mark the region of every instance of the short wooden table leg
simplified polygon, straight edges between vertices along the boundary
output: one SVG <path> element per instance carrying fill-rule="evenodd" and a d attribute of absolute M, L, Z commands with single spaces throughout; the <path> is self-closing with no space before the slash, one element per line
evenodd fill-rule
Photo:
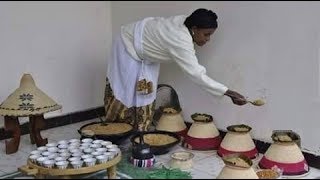
<path fill-rule="evenodd" d="M 107 173 L 108 179 L 116 179 L 116 165 L 112 166 L 108 168 L 107 169 Z"/>
<path fill-rule="evenodd" d="M 48 143 L 48 141 L 46 137 L 44 140 L 41 136 L 40 132 L 45 126 L 44 118 L 43 115 L 39 115 L 35 116 L 30 116 L 30 127 L 31 125 L 30 138 L 31 136 L 34 140 L 37 146 L 37 147 L 42 146 L 43 146 Z"/>
<path fill-rule="evenodd" d="M 5 131 L 10 131 L 12 134 L 12 139 L 9 141 L 5 140 L 6 148 L 6 154 L 11 154 L 17 152 L 19 147 L 20 141 L 21 130 L 20 129 L 18 117 L 9 116 L 5 116 L 4 118 L 5 124 L 4 122 Z"/>
<path fill-rule="evenodd" d="M 29 132 L 31 133 L 29 133 L 31 144 L 35 144 L 36 142 L 35 141 L 35 137 L 33 131 L 34 128 L 31 126 L 34 126 L 34 122 L 32 121 L 35 121 L 31 118 L 29 118 Z"/>

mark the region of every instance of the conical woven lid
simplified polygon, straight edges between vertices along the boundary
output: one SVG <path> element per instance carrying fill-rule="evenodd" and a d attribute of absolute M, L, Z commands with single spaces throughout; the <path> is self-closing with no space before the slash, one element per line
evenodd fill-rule
<path fill-rule="evenodd" d="M 228 132 L 227 133 L 222 141 L 220 146 L 221 146 L 225 149 L 229 150 L 230 151 L 236 151 L 234 152 L 241 151 L 247 151 L 251 150 L 255 148 L 255 145 L 249 133 L 251 129 L 251 127 L 243 124 L 238 124 L 240 125 L 232 125 L 227 127 Z"/>
<path fill-rule="evenodd" d="M 240 133 L 228 132 L 224 137 L 220 145 L 221 147 L 230 151 L 238 152 L 249 151 L 255 148 L 257 148 L 256 147 L 249 133 Z"/>
<path fill-rule="evenodd" d="M 20 87 L 15 90 L 0 106 L 0 116 L 25 116 L 42 114 L 48 112 L 57 110 L 62 108 L 62 106 L 58 104 L 38 88 L 37 88 L 33 79 L 30 74 L 24 74 L 20 81 Z"/>
<path fill-rule="evenodd" d="M 187 133 L 188 136 L 196 138 L 214 138 L 220 135 L 219 131 L 218 130 L 213 121 L 213 117 L 211 115 L 203 113 L 195 113 L 191 115 L 191 117 L 194 121 L 189 129 Z"/>
<path fill-rule="evenodd" d="M 181 114 L 181 109 L 178 111 L 173 108 L 165 108 L 161 111 L 163 111 L 163 113 L 159 120 L 159 121 L 156 127 L 156 130 L 160 130 L 174 132 L 178 132 L 183 130 L 187 128 L 187 127 Z"/>
<path fill-rule="evenodd" d="M 259 179 L 259 178 L 252 167 L 253 163 L 249 158 L 244 155 L 235 153 L 237 154 L 234 154 L 228 155 L 222 158 L 225 164 L 225 165 L 222 169 L 217 177 L 217 179 Z"/>
<path fill-rule="evenodd" d="M 298 145 L 294 143 L 290 144 L 287 144 L 273 143 L 268 149 L 265 153 L 264 156 L 269 160 L 280 163 L 296 163 L 300 162 L 304 160 L 304 156 Z"/>

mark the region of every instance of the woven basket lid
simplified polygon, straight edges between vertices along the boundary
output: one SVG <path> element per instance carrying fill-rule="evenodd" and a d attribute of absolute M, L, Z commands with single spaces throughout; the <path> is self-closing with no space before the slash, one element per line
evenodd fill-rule
<path fill-rule="evenodd" d="M 249 133 L 240 133 L 228 132 L 224 137 L 222 141 L 220 146 L 225 149 L 232 151 L 238 152 L 249 151 L 255 148 L 257 148 L 256 147 Z"/>
<path fill-rule="evenodd" d="M 214 138 L 220 135 L 220 134 L 218 130 L 213 121 L 213 117 L 211 115 L 202 113 L 194 113 L 196 114 L 192 114 L 191 117 L 194 121 L 188 131 L 187 135 L 188 135 L 195 138 Z"/>
<path fill-rule="evenodd" d="M 257 175 L 252 167 L 253 163 L 249 158 L 241 154 L 236 153 L 234 154 L 233 154 L 225 156 L 222 158 L 225 164 L 225 165 L 222 169 L 217 177 L 217 179 L 259 179 Z"/>
<path fill-rule="evenodd" d="M 181 114 L 182 113 L 176 112 L 174 113 L 166 113 L 162 114 L 156 127 L 157 130 L 161 130 L 165 131 L 176 132 L 181 131 L 187 128 L 187 127 Z"/>
<path fill-rule="evenodd" d="M 273 143 L 268 149 L 265 153 L 264 155 L 267 159 L 280 163 L 296 163 L 300 162 L 304 160 L 304 156 L 297 144 L 293 143 L 289 144 L 290 143 Z"/>
<path fill-rule="evenodd" d="M 57 110 L 62 108 L 62 106 L 58 104 L 38 88 L 37 88 L 33 79 L 30 74 L 24 74 L 20 81 L 20 86 L 11 94 L 8 97 L 0 106 L 0 116 L 23 116 L 36 115 L 43 114 L 48 112 Z"/>
<path fill-rule="evenodd" d="M 259 178 L 253 168 L 245 169 L 239 169 L 231 168 L 228 166 L 224 166 L 220 172 L 216 179 L 259 179 Z"/>

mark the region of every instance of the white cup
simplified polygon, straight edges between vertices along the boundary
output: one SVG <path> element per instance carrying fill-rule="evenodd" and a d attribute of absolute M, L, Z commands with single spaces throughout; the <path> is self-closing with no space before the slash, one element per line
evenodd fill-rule
<path fill-rule="evenodd" d="M 47 150 L 48 152 L 52 152 L 53 153 L 58 152 L 59 148 L 55 147 L 48 147 Z"/>
<path fill-rule="evenodd" d="M 69 150 L 71 154 L 72 152 L 72 154 L 75 153 L 82 153 L 82 150 L 77 148 L 74 148 Z"/>
<path fill-rule="evenodd" d="M 108 160 L 108 156 L 106 155 L 100 155 L 95 158 L 99 161 L 97 162 L 101 164 L 103 163 L 106 163 Z"/>
<path fill-rule="evenodd" d="M 91 138 L 85 138 L 80 141 L 84 143 L 89 143 L 93 142 L 93 139 Z"/>
<path fill-rule="evenodd" d="M 101 144 L 102 141 L 103 143 L 103 140 L 95 140 L 91 143 L 96 144 Z"/>
<path fill-rule="evenodd" d="M 42 156 L 46 156 L 46 157 L 54 153 L 47 151 L 45 151 L 41 153 Z"/>
<path fill-rule="evenodd" d="M 81 159 L 81 157 L 72 157 L 68 159 L 70 162 L 75 161 L 80 161 Z"/>
<path fill-rule="evenodd" d="M 86 158 L 88 159 L 84 159 L 85 164 L 89 167 L 92 166 L 94 166 L 96 163 L 96 159 L 94 158 Z"/>
<path fill-rule="evenodd" d="M 43 162 L 43 166 L 47 168 L 52 168 L 54 166 L 55 162 L 54 160 L 46 160 Z"/>
<path fill-rule="evenodd" d="M 67 149 L 68 148 L 68 144 L 61 144 L 57 146 L 59 147 L 57 148 L 62 149 Z"/>
<path fill-rule="evenodd" d="M 110 141 L 104 141 L 100 143 L 101 145 L 105 147 L 109 145 L 112 145 L 112 142 Z"/>
<path fill-rule="evenodd" d="M 79 160 L 80 161 L 74 161 L 70 162 L 73 168 L 76 169 L 81 168 L 83 164 L 83 161 Z"/>
<path fill-rule="evenodd" d="M 96 149 L 101 147 L 103 145 L 99 144 L 91 144 L 90 147 Z"/>
<path fill-rule="evenodd" d="M 66 140 L 62 140 L 58 141 L 59 146 L 61 144 L 68 144 L 68 141 Z"/>
<path fill-rule="evenodd" d="M 55 158 L 55 160 L 56 162 L 61 161 L 66 161 L 66 157 L 63 157 L 59 156 Z"/>
<path fill-rule="evenodd" d="M 67 149 L 60 149 L 59 148 L 58 153 L 68 153 L 70 151 Z"/>
<path fill-rule="evenodd" d="M 90 147 L 91 143 L 89 142 L 87 143 L 83 143 L 79 146 Z"/>
<path fill-rule="evenodd" d="M 60 153 L 61 158 L 62 157 L 66 157 L 67 158 L 71 156 L 71 154 L 67 152 L 65 153 Z"/>
<path fill-rule="evenodd" d="M 88 148 L 83 150 L 84 152 L 89 154 L 93 152 L 94 150 L 92 148 Z"/>
<path fill-rule="evenodd" d="M 57 143 L 50 143 L 46 144 L 46 147 L 56 147 L 57 145 Z"/>
<path fill-rule="evenodd" d="M 88 149 L 89 147 L 90 146 L 85 147 L 87 146 L 80 146 L 79 149 L 83 151 L 85 150 L 83 149 Z"/>
<path fill-rule="evenodd" d="M 72 147 L 79 147 L 80 146 L 80 142 L 74 142 L 69 144 L 71 148 Z"/>
<path fill-rule="evenodd" d="M 53 159 L 54 159 L 60 155 L 57 153 L 53 153 L 47 156 L 50 160 Z"/>
<path fill-rule="evenodd" d="M 69 141 L 70 145 L 72 143 L 78 143 L 82 142 L 78 139 L 70 139 Z"/>
<path fill-rule="evenodd" d="M 70 150 L 74 149 L 78 149 L 78 147 L 76 146 L 71 146 L 69 145 L 67 149 L 70 151 Z"/>
<path fill-rule="evenodd" d="M 49 157 L 40 157 L 36 159 L 37 163 L 42 166 L 44 161 L 49 159 L 47 158 Z"/>
<path fill-rule="evenodd" d="M 104 153 L 102 152 L 95 151 L 90 154 L 94 156 L 98 156 Z"/>
<path fill-rule="evenodd" d="M 30 155 L 29 158 L 31 162 L 36 163 L 38 158 L 42 156 L 39 154 L 32 154 L 34 155 Z"/>
<path fill-rule="evenodd" d="M 33 155 L 39 154 L 37 155 L 39 155 L 43 152 L 38 150 L 33 150 L 33 152 L 32 150 L 30 154 Z"/>
<path fill-rule="evenodd" d="M 103 155 L 106 155 L 108 158 L 108 160 L 112 160 L 115 156 L 116 155 L 115 152 L 104 152 Z"/>
<path fill-rule="evenodd" d="M 117 148 L 119 147 L 115 144 L 111 144 L 109 145 L 108 145 L 105 147 L 109 149 L 113 148 Z"/>
<path fill-rule="evenodd" d="M 107 148 L 97 148 L 96 151 L 101 152 L 102 152 L 102 153 L 107 151 Z"/>
<path fill-rule="evenodd" d="M 80 157 L 83 159 L 93 158 L 93 155 L 89 154 L 85 154 Z"/>
<path fill-rule="evenodd" d="M 120 149 L 118 148 L 112 148 L 108 149 L 108 152 L 114 152 L 115 154 L 115 156 L 119 154 L 120 153 Z"/>
<path fill-rule="evenodd" d="M 42 151 L 42 152 L 47 150 L 48 147 L 44 146 L 41 146 L 37 148 L 38 151 Z"/>
<path fill-rule="evenodd" d="M 81 152 L 75 152 L 77 153 L 72 153 L 72 155 L 70 156 L 75 157 L 82 157 L 80 156 L 84 154 Z"/>
<path fill-rule="evenodd" d="M 59 161 L 54 164 L 60 169 L 66 169 L 69 163 L 68 161 Z"/>

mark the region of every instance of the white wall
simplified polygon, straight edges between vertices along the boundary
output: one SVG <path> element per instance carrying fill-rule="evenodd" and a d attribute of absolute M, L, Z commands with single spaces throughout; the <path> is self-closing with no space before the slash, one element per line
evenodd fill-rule
<path fill-rule="evenodd" d="M 160 83 L 172 84 L 178 92 L 185 119 L 191 122 L 190 115 L 196 112 L 201 112 L 213 114 L 217 128 L 224 129 L 231 124 L 242 123 L 250 125 L 253 129 L 252 134 L 255 138 L 271 142 L 270 136 L 273 129 L 291 129 L 299 133 L 302 139 L 302 146 L 315 154 L 320 154 L 320 143 L 316 137 L 320 135 L 317 130 L 319 125 L 320 91 L 319 67 L 320 55 L 320 26 L 318 22 L 320 2 L 269 2 L 193 1 L 185 2 L 159 1 L 129 2 L 123 1 L 103 2 L 79 2 L 75 1 L 63 2 L 0 2 L 0 80 L 1 84 L 0 93 L 0 101 L 2 101 L 19 86 L 19 81 L 24 72 L 32 73 L 38 87 L 63 106 L 62 114 L 78 111 L 103 105 L 103 95 L 107 61 L 109 53 L 112 35 L 117 33 L 121 25 L 149 16 L 168 16 L 180 14 L 189 14 L 197 8 L 204 7 L 214 10 L 219 15 L 219 27 L 211 40 L 205 47 L 197 49 L 200 62 L 205 65 L 210 76 L 247 96 L 252 99 L 262 97 L 266 99 L 267 103 L 264 107 L 254 107 L 250 105 L 239 107 L 232 104 L 229 98 L 220 98 L 212 96 L 200 89 L 184 76 L 178 67 L 174 64 L 162 65 Z"/>
<path fill-rule="evenodd" d="M 35 2 L 31 1 L 23 2 L 2 2 L 0 4 L 0 81 L 1 85 L 0 92 L 0 102 L 4 101 L 8 95 L 18 88 L 23 73 L 31 73 L 38 87 L 57 102 L 63 106 L 63 108 L 60 114 L 64 114 L 96 107 L 103 105 L 103 100 L 106 72 L 107 56 L 109 52 L 112 34 L 111 29 L 111 16 L 110 2 L 100 1 L 89 1 L 85 2 L 77 1 L 45 1 Z"/>
<path fill-rule="evenodd" d="M 110 4 L 112 8 L 112 24 L 113 34 L 117 33 L 121 25 L 149 16 L 168 16 L 180 14 L 190 14 L 193 10 L 202 7 L 214 10 L 218 14 L 219 27 L 210 42 L 203 48 L 197 49 L 199 61 L 206 67 L 209 75 L 220 82 L 252 99 L 264 97 L 267 103 L 264 107 L 255 107 L 248 104 L 240 107 L 233 105 L 230 99 L 226 97 L 222 98 L 213 97 L 200 89 L 184 76 L 178 67 L 172 64 L 161 66 L 160 82 L 170 84 L 178 91 L 179 97 L 183 110 L 183 114 L 187 121 L 191 121 L 190 114 L 197 112 L 213 114 L 217 128 L 224 129 L 231 124 L 244 123 L 249 125 L 253 128 L 252 137 L 266 141 L 272 142 L 270 137 L 273 129 L 292 129 L 302 137 L 302 146 L 316 154 L 320 154 L 320 143 L 317 137 L 320 136 L 318 129 L 320 122 L 318 118 L 320 114 L 320 91 L 319 87 L 320 35 L 319 21 L 320 13 L 320 2 L 244 2 L 219 1 L 159 2 L 114 2 Z"/>

